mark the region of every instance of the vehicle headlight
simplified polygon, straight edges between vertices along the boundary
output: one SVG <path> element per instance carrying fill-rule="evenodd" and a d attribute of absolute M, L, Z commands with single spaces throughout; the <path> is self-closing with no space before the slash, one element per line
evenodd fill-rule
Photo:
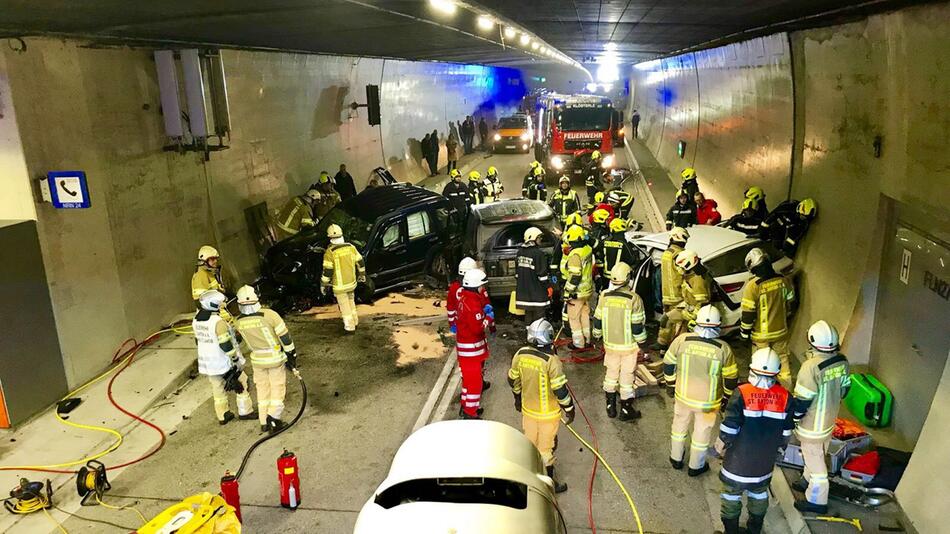
<path fill-rule="evenodd" d="M 554 168 L 559 170 L 563 168 L 564 167 L 564 163 L 563 159 L 559 156 L 553 156 L 551 159 L 551 163 Z"/>
<path fill-rule="evenodd" d="M 529 140 L 530 138 L 530 134 L 528 133 L 524 133 L 520 135 L 520 140 L 525 141 Z"/>
<path fill-rule="evenodd" d="M 609 168 L 613 166 L 614 164 L 614 155 L 610 154 L 611 155 L 606 155 L 603 160 L 602 165 L 603 168 Z"/>
<path fill-rule="evenodd" d="M 496 141 L 500 141 L 501 139 L 501 135 L 496 133 L 493 138 Z"/>

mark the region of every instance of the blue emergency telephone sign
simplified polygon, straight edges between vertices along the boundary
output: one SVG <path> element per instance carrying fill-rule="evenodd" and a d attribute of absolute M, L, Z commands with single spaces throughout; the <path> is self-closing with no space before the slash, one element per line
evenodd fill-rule
<path fill-rule="evenodd" d="M 58 209 L 82 209 L 91 207 L 86 176 L 83 171 L 49 171 L 47 177 L 51 200 L 54 207 Z"/>

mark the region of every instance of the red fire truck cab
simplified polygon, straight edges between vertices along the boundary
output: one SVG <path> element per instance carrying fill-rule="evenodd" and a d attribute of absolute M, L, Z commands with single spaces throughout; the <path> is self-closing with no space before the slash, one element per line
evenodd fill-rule
<path fill-rule="evenodd" d="M 602 157 L 602 169 L 607 170 L 613 168 L 615 164 L 613 152 L 615 129 L 615 114 L 610 99 L 601 96 L 587 95 L 566 95 L 548 94 L 538 99 L 538 127 L 539 131 L 538 156 L 547 169 L 556 175 L 570 173 L 582 173 L 590 161 L 592 152 L 598 150 Z"/>

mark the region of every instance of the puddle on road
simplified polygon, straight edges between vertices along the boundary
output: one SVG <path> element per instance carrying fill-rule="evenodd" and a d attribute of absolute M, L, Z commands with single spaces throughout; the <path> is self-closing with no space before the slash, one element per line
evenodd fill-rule
<path fill-rule="evenodd" d="M 405 326 L 395 326 L 393 332 L 393 339 L 397 347 L 399 356 L 396 362 L 396 367 L 401 367 L 414 364 L 422 360 L 443 358 L 447 350 L 434 326 L 421 326 L 407 325 Z"/>
<path fill-rule="evenodd" d="M 423 317 L 444 314 L 444 303 L 440 297 L 413 297 L 397 293 L 382 296 L 371 305 L 361 304 L 357 305 L 358 313 L 361 318 L 376 315 L 398 315 L 412 317 Z M 316 320 L 338 318 L 340 317 L 339 308 L 335 303 L 324 305 L 316 306 L 307 311 L 299 315 Z M 433 306 L 437 301 L 439 305 Z"/>

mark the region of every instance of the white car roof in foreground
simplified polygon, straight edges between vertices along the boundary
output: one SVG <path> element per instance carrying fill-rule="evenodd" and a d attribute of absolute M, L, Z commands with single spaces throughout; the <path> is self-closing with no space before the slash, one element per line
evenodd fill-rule
<path fill-rule="evenodd" d="M 505 424 L 491 421 L 476 420 L 472 421 L 456 420 L 438 422 L 425 426 L 408 437 L 397 451 L 387 477 L 377 490 L 377 495 L 396 484 L 413 479 L 460 477 L 479 477 L 496 478 L 520 482 L 547 492 L 546 484 L 537 476 L 544 472 L 538 451 L 521 432 Z"/>
<path fill-rule="evenodd" d="M 728 228 L 703 225 L 701 226 L 693 226 L 687 229 L 690 235 L 685 248 L 695 251 L 701 258 L 711 256 L 724 249 L 731 249 L 747 241 L 751 242 L 757 240 L 749 238 L 743 233 Z M 647 245 L 653 248 L 660 248 L 665 249 L 669 243 L 669 231 L 660 233 L 640 235 L 632 238 L 632 242 L 639 245 Z"/>

